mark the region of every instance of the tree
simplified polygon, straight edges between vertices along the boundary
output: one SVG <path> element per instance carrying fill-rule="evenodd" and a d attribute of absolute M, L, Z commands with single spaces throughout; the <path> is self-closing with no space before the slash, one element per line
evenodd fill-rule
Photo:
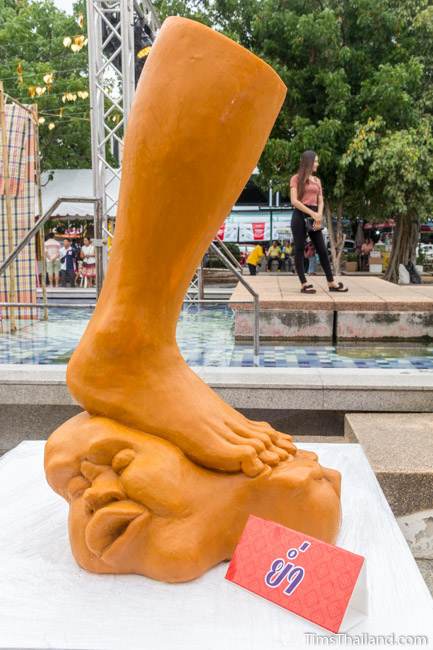
<path fill-rule="evenodd" d="M 295 160 L 304 148 L 314 148 L 319 154 L 321 163 L 319 173 L 323 178 L 326 191 L 325 204 L 334 268 L 338 272 L 344 239 L 342 223 L 344 211 L 355 217 L 372 218 L 383 214 L 383 203 L 377 201 L 376 186 L 369 182 L 369 166 L 349 167 L 342 163 L 358 135 L 373 120 L 382 120 L 387 133 L 397 132 L 414 127 L 424 114 L 423 89 L 426 84 L 425 67 L 417 54 L 418 40 L 409 37 L 417 12 L 405 13 L 406 3 L 384 0 L 308 2 L 299 3 L 295 0 L 284 2 L 270 0 L 264 3 L 269 12 L 256 21 L 261 52 L 283 77 L 287 84 L 289 97 L 275 130 L 287 141 L 287 157 L 279 160 L 282 184 L 286 185 Z M 260 165 L 264 181 L 275 171 L 268 163 L 267 157 L 263 155 Z M 280 33 L 285 34 L 287 45 L 284 50 Z M 279 19 L 288 26 L 282 31 Z M 280 37 L 279 49 L 274 45 Z M 270 141 L 271 158 L 275 162 Z M 383 145 L 392 146 L 386 139 Z M 278 12 L 284 6 L 286 12 Z M 289 42 L 286 36 L 293 35 Z"/>
<path fill-rule="evenodd" d="M 420 223 L 433 212 L 433 150 L 432 117 L 425 117 L 415 126 L 409 129 L 397 131 L 387 130 L 385 121 L 381 118 L 369 121 L 367 127 L 359 127 L 348 151 L 342 159 L 342 169 L 362 169 L 366 177 L 365 186 L 369 196 L 374 197 L 375 205 L 379 207 L 385 217 L 395 217 L 397 226 L 389 265 L 385 278 L 393 282 L 398 282 L 398 264 L 415 263 L 415 253 L 419 238 Z"/>
<path fill-rule="evenodd" d="M 182 13 L 182 5 L 188 5 L 188 14 L 221 30 L 265 59 L 280 75 L 288 88 L 287 98 L 259 163 L 259 185 L 264 189 L 272 178 L 274 188 L 287 197 L 289 176 L 296 170 L 300 154 L 306 148 L 316 149 L 320 158 L 319 173 L 325 186 L 325 209 L 330 235 L 334 268 L 338 272 L 344 239 L 342 223 L 344 212 L 355 218 L 381 219 L 384 214 L 397 217 L 398 223 L 388 278 L 396 280 L 395 270 L 405 259 L 414 257 L 415 239 L 409 236 L 407 224 L 427 214 L 429 202 L 424 192 L 425 208 L 410 201 L 410 187 L 429 184 L 423 165 L 430 146 L 431 122 L 428 118 L 433 113 L 433 9 L 429 0 L 250 0 L 216 0 L 212 3 L 163 1 L 164 13 Z M 389 186 L 388 201 L 384 202 L 380 184 L 389 183 L 379 169 L 381 162 L 395 181 L 399 180 L 403 194 Z M 406 145 L 414 154 L 421 147 L 412 176 L 403 175 Z M 361 146 L 364 137 L 369 141 L 364 158 L 355 155 L 357 145 Z M 402 244 L 407 239 L 409 250 Z"/>
<path fill-rule="evenodd" d="M 57 168 L 91 167 L 88 75 L 87 51 L 85 45 L 85 22 L 84 1 L 75 4 L 75 16 L 70 16 L 58 9 L 51 0 L 0 0 L 0 78 L 4 81 L 5 91 L 11 96 L 26 104 L 37 103 L 41 122 L 39 130 L 43 169 Z"/>

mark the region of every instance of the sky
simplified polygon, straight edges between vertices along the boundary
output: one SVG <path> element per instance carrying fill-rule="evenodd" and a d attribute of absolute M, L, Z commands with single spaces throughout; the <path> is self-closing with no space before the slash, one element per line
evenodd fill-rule
<path fill-rule="evenodd" d="M 60 9 L 67 12 L 67 13 L 72 14 L 73 4 L 73 0 L 54 0 L 54 4 Z"/>

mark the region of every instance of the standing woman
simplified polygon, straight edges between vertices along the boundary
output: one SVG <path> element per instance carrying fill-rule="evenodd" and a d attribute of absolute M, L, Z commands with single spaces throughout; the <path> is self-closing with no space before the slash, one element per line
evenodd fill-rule
<path fill-rule="evenodd" d="M 295 256 L 295 267 L 302 286 L 301 293 L 317 293 L 312 284 L 307 283 L 304 268 L 304 253 L 307 236 L 308 234 L 319 257 L 321 265 L 325 273 L 330 291 L 346 292 L 347 290 L 341 282 L 337 283 L 334 278 L 324 240 L 322 230 L 323 207 L 324 203 L 321 183 L 318 177 L 313 175 L 317 170 L 319 163 L 317 154 L 311 150 L 307 150 L 302 154 L 298 171 L 290 180 L 290 195 L 291 203 L 294 208 L 291 225 L 294 240 Z"/>
<path fill-rule="evenodd" d="M 82 272 L 83 277 L 87 283 L 87 287 L 92 287 L 95 285 L 96 271 L 96 264 L 95 249 L 93 244 L 90 238 L 84 237 L 83 245 L 81 248 L 80 256 L 83 261 L 83 265 Z"/>

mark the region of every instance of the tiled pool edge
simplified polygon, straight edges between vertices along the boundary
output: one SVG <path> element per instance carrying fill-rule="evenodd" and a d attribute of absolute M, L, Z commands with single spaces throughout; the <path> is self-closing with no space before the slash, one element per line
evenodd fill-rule
<path fill-rule="evenodd" d="M 234 407 L 249 409 L 306 410 L 341 411 L 428 412 L 433 411 L 433 372 L 426 370 L 397 370 L 367 369 L 363 370 L 310 368 L 286 369 L 257 367 L 253 368 L 215 368 L 198 366 L 193 368 L 198 375 Z M 65 381 L 66 365 L 0 365 L 0 404 L 71 405 L 75 403 L 68 392 Z"/>
<path fill-rule="evenodd" d="M 263 342 L 256 359 L 252 345 L 235 343 L 233 314 L 232 310 L 222 305 L 197 305 L 188 303 L 182 310 L 177 329 L 177 339 L 180 351 L 190 366 L 211 367 L 253 368 L 257 365 L 267 368 L 321 368 L 325 369 L 332 368 L 406 370 L 433 370 L 433 343 L 423 342 L 370 344 L 366 342 L 346 343 L 336 346 L 315 343 L 310 339 L 291 345 Z M 32 324 L 27 322 L 26 326 L 16 334 L 3 334 L 0 338 L 0 364 L 47 365 L 66 364 L 82 335 L 90 315 L 86 309 L 66 309 L 50 314 L 49 322 L 39 321 Z M 301 328 L 304 337 L 306 332 L 303 324 Z"/>

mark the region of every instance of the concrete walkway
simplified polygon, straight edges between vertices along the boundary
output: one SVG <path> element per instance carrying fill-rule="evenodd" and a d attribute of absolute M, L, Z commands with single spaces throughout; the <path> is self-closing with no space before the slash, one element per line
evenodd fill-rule
<path fill-rule="evenodd" d="M 350 290 L 346 293 L 329 292 L 325 276 L 316 276 L 307 278 L 316 290 L 317 294 L 302 294 L 297 277 L 262 274 L 248 279 L 250 283 L 259 296 L 260 308 L 260 335 L 263 340 L 366 340 L 412 340 L 433 338 L 433 286 L 425 285 L 402 286 L 393 284 L 376 277 L 344 277 L 344 284 Z M 250 293 L 239 283 L 231 296 L 230 305 L 235 313 L 235 336 L 237 340 L 251 340 L 254 328 L 254 312 Z"/>
<path fill-rule="evenodd" d="M 425 285 L 412 285 L 408 286 L 396 285 L 376 277 L 353 277 L 345 276 L 342 280 L 345 286 L 350 290 L 346 293 L 328 292 L 326 278 L 322 276 L 308 276 L 308 282 L 314 285 L 317 294 L 301 294 L 299 280 L 294 276 L 285 276 L 261 274 L 254 277 L 249 277 L 248 282 L 259 295 L 261 309 L 273 309 L 277 307 L 283 307 L 288 310 L 296 309 L 313 310 L 348 311 L 355 309 L 373 311 L 433 311 L 433 286 Z M 247 308 L 246 302 L 251 302 L 251 296 L 245 287 L 239 283 L 232 295 L 230 305 L 237 308 L 239 302 L 239 308 Z"/>

